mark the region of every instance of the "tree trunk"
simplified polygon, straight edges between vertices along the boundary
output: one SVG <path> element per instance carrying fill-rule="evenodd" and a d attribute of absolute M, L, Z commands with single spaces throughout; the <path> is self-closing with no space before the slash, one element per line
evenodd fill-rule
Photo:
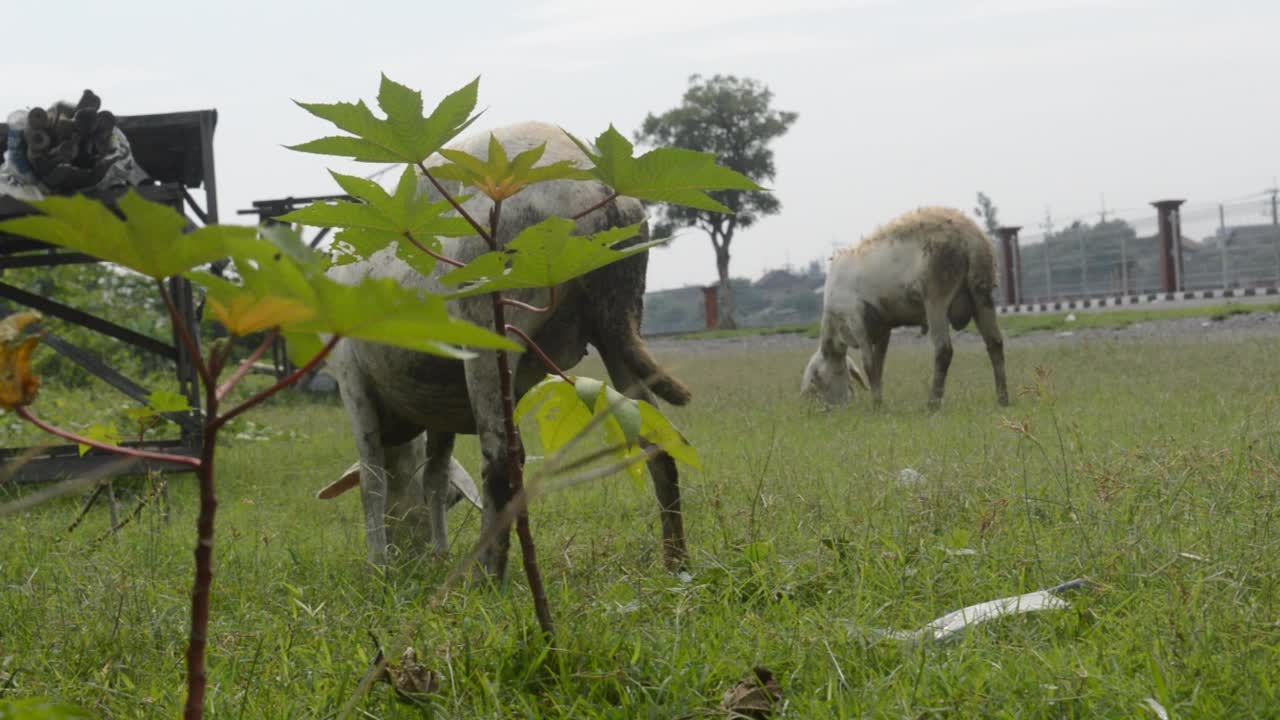
<path fill-rule="evenodd" d="M 727 242 L 716 248 L 716 261 L 719 278 L 717 328 L 732 329 L 737 328 L 733 313 L 732 291 L 730 283 L 729 266 L 730 257 Z"/>

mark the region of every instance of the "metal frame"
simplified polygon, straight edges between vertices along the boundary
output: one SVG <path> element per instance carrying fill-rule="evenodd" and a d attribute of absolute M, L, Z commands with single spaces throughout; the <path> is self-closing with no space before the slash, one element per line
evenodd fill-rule
<path fill-rule="evenodd" d="M 198 111 L 120 117 L 117 124 L 129 140 L 134 158 L 156 183 L 135 188 L 144 198 L 168 205 L 183 214 L 188 209 L 205 225 L 219 222 L 212 140 L 217 118 L 216 110 Z M 180 455 L 199 456 L 202 444 L 199 379 L 194 361 L 172 327 L 169 343 L 127 329 L 110 321 L 26 291 L 0 280 L 0 297 L 81 326 L 174 361 L 179 392 L 186 397 L 193 411 L 164 415 L 182 429 L 180 439 L 121 444 L 133 447 L 141 446 Z M 140 460 L 124 463 L 116 456 L 93 450 L 81 457 L 75 444 L 35 448 L 0 448 L 0 474 L 19 484 L 47 481 L 67 475 L 85 473 L 110 466 L 112 476 L 153 470 L 173 472 L 191 471 L 184 465 Z M 87 254 L 70 252 L 26 238 L 0 233 L 0 278 L 6 268 L 50 267 L 59 265 L 102 262 Z M 92 354 L 51 333 L 44 340 L 46 345 L 134 400 L 145 402 L 150 392 Z M 185 278 L 176 276 L 165 281 L 179 315 L 192 328 L 198 327 L 198 312 L 191 283 Z M 32 208 L 12 198 L 0 196 L 0 220 L 34 213 Z M 113 208 L 124 189 L 87 194 Z M 188 190 L 201 187 L 205 190 L 203 209 Z M 22 463 L 15 471 L 7 467 L 12 462 Z M 0 123 L 0 136 L 8 129 Z"/>

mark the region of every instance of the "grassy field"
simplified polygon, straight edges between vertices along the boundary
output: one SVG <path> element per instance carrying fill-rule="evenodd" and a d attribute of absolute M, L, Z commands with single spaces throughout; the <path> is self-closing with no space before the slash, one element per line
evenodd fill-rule
<path fill-rule="evenodd" d="M 1099 309 L 1090 311 L 1000 315 L 999 322 L 1005 336 L 1012 338 L 1034 332 L 1040 332 L 1096 328 L 1115 329 L 1146 321 L 1185 318 L 1203 318 L 1220 319 L 1233 315 L 1260 312 L 1280 312 L 1280 303 L 1252 304 L 1226 302 L 1221 304 L 1179 307 Z M 719 329 L 680 334 L 676 337 L 694 340 L 779 334 L 803 334 L 816 338 L 819 333 L 819 323 L 808 323 L 759 328 Z M 967 330 L 977 332 L 971 324 Z"/>
<path fill-rule="evenodd" d="M 930 358 L 925 347 L 898 347 L 886 373 L 886 409 L 874 414 L 864 402 L 826 414 L 796 397 L 799 375 L 809 350 L 668 354 L 662 360 L 695 389 L 693 406 L 669 412 L 701 453 L 704 470 L 682 475 L 693 579 L 685 583 L 661 570 L 655 501 L 647 484 L 620 477 L 546 496 L 533 507 L 533 524 L 560 633 L 553 648 L 541 641 L 520 574 L 504 590 L 438 588 L 450 565 L 420 560 L 381 574 L 364 564 L 358 500 L 352 493 L 325 504 L 311 496 L 354 459 L 353 443 L 336 401 L 292 398 L 270 405 L 223 450 L 210 653 L 211 718 L 334 718 L 369 665 L 373 632 L 396 658 L 410 644 L 444 679 L 427 712 L 396 702 L 387 686 L 377 686 L 350 717 L 714 718 L 722 693 L 754 665 L 770 667 L 784 691 L 779 717 L 1155 717 L 1149 698 L 1177 717 L 1275 717 L 1280 715 L 1280 425 L 1277 340 L 1241 340 L 1214 344 L 1178 339 L 1008 346 L 1013 407 L 997 409 L 985 353 L 958 347 L 944 409 L 934 417 L 923 412 Z M 189 477 L 174 477 L 173 518 L 167 527 L 150 510 L 116 536 L 95 545 L 108 520 L 101 509 L 68 536 L 79 500 L 63 500 L 0 522 L 0 669 L 10 677 L 0 698 L 52 695 L 114 718 L 175 717 L 180 709 L 196 502 Z M 1008 618 L 970 629 L 948 645 L 912 645 L 884 638 L 877 630 L 911 630 L 964 605 L 1044 588 L 1080 576 L 1092 586 L 1067 596 L 1071 609 Z M 77 418 L 103 398 L 48 396 L 37 406 L 45 415 Z M 455 564 L 476 534 L 477 512 L 459 507 L 451 515 Z M 459 442 L 463 464 L 477 469 L 475 442 Z M 0 415 L 6 441 L 19 432 Z"/>

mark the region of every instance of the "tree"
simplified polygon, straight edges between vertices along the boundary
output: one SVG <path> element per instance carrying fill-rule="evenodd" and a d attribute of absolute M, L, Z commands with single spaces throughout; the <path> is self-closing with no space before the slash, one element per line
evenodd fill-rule
<path fill-rule="evenodd" d="M 977 192 L 977 205 L 973 211 L 975 216 L 980 219 L 989 235 L 994 235 L 999 226 L 998 215 L 998 210 L 989 197 L 982 192 Z"/>
<path fill-rule="evenodd" d="M 636 141 L 652 145 L 667 145 L 715 154 L 721 164 L 758 182 L 771 181 L 776 173 L 770 142 L 786 133 L 797 118 L 797 113 L 776 110 L 771 107 L 773 92 L 756 80 L 728 75 L 716 75 L 708 79 L 693 74 L 680 106 L 658 115 L 648 114 L 636 136 Z M 749 228 L 761 217 L 778 213 L 782 205 L 774 194 L 760 191 L 726 190 L 708 193 L 717 201 L 731 210 L 729 215 L 683 206 L 663 205 L 655 235 L 662 236 L 681 226 L 702 229 L 708 233 L 714 249 L 719 280 L 718 325 L 727 328 L 735 327 L 729 269 L 731 243 L 737 230 Z"/>

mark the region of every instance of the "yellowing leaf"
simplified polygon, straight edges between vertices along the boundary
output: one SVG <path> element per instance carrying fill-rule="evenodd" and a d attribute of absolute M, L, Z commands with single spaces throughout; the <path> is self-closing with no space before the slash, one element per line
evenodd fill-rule
<path fill-rule="evenodd" d="M 533 167 L 545 152 L 545 144 L 541 144 L 517 155 L 514 159 L 510 160 L 500 142 L 491 133 L 486 159 L 481 159 L 459 150 L 443 149 L 438 152 L 452 163 L 434 168 L 430 171 L 438 178 L 452 180 L 475 187 L 491 199 L 498 201 L 504 200 L 516 194 L 529 185 L 539 182 L 561 179 L 590 180 L 591 174 L 578 168 L 570 161 L 561 161 L 539 167 Z"/>
<path fill-rule="evenodd" d="M 309 318 L 315 314 L 313 310 L 300 301 L 291 298 L 271 297 L 258 297 L 246 292 L 227 298 L 225 304 L 211 294 L 208 298 L 208 305 L 212 313 L 233 335 L 244 336 L 267 328 L 295 323 Z"/>
<path fill-rule="evenodd" d="M 40 383 L 40 379 L 33 374 L 31 366 L 31 357 L 40 339 L 40 334 L 30 334 L 30 327 L 40 321 L 40 314 L 32 311 L 11 314 L 0 321 L 0 408 L 7 410 L 28 405 L 35 400 Z"/>

